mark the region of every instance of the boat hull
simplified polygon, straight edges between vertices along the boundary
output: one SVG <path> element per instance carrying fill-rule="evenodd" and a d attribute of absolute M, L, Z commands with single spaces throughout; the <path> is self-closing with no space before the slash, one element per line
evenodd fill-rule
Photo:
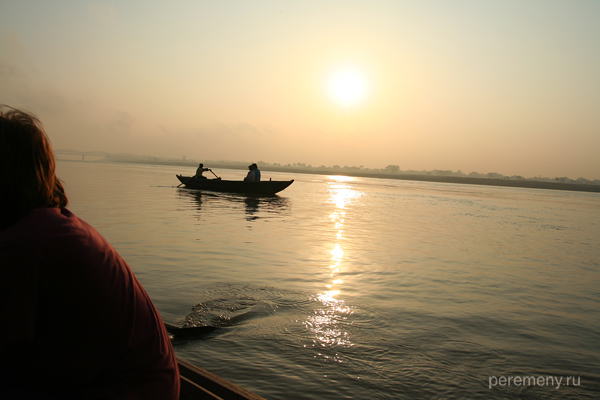
<path fill-rule="evenodd" d="M 292 184 L 295 180 L 285 181 L 260 181 L 256 182 L 248 181 L 235 181 L 216 179 L 198 179 L 194 177 L 180 175 L 176 175 L 179 180 L 186 188 L 213 191 L 251 194 L 268 195 L 272 195 L 283 190 Z"/>
<path fill-rule="evenodd" d="M 265 400 L 264 398 L 253 393 L 219 376 L 178 357 L 177 360 L 180 373 L 180 382 L 181 384 L 179 400 Z"/>

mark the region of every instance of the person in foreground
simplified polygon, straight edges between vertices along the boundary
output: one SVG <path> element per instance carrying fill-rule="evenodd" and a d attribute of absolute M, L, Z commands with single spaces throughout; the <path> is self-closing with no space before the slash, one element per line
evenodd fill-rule
<path fill-rule="evenodd" d="M 0 399 L 151 399 L 174 400 L 179 398 L 179 374 L 176 358 L 163 322 L 156 308 L 128 265 L 115 250 L 97 231 L 66 208 L 68 200 L 63 187 L 55 174 L 55 161 L 49 140 L 40 121 L 27 113 L 0 105 L 0 259 Z"/>

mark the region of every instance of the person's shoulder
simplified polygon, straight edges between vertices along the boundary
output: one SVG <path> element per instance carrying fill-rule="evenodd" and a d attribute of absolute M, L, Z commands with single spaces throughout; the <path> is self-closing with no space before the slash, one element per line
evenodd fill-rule
<path fill-rule="evenodd" d="M 31 234 L 32 232 L 45 230 L 48 224 L 60 217 L 60 210 L 56 208 L 43 207 L 41 208 L 36 208 L 32 210 L 5 230 L 2 236 L 18 236 L 22 233 L 27 234 Z"/>
<path fill-rule="evenodd" d="M 74 248 L 74 244 L 79 240 L 89 242 L 89 238 L 96 235 L 93 230 L 86 228 L 83 222 L 68 210 L 49 207 L 32 209 L 28 214 L 2 232 L 0 236 L 0 249 L 12 246 L 38 255 L 47 256 L 52 253 Z M 52 252 L 48 249 L 57 249 Z"/>
<path fill-rule="evenodd" d="M 33 210 L 27 217 L 28 219 L 27 223 L 32 223 L 43 226 L 49 225 L 55 228 L 62 227 L 80 227 L 87 224 L 67 208 L 61 208 L 45 207 Z"/>
<path fill-rule="evenodd" d="M 92 227 L 69 210 L 65 208 L 43 207 L 31 210 L 28 214 L 4 231 L 1 237 L 8 236 L 14 239 L 22 237 L 28 238 L 32 240 L 35 238 L 54 237 L 60 234 L 79 232 L 80 231 L 95 231 Z"/>

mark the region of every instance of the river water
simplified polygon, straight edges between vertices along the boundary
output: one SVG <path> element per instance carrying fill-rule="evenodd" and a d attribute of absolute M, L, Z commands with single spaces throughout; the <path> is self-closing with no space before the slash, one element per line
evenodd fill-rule
<path fill-rule="evenodd" d="M 128 262 L 159 309 L 164 320 L 175 325 L 210 325 L 220 328 L 207 336 L 173 342 L 177 355 L 269 399 L 591 399 L 600 397 L 600 194 L 561 191 L 283 173 L 263 172 L 263 179 L 296 180 L 289 188 L 272 198 L 194 191 L 177 187 L 176 173 L 194 174 L 194 168 L 59 161 L 58 172 L 70 197 L 70 209 L 100 231 Z M 223 179 L 243 179 L 246 170 L 214 170 Z"/>

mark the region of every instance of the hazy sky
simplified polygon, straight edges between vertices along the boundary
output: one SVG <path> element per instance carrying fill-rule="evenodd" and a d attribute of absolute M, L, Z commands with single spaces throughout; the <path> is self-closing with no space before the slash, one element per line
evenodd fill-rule
<path fill-rule="evenodd" d="M 41 118 L 56 149 L 66 148 L 206 160 L 258 161 L 381 168 L 393 163 L 402 169 L 492 172 L 511 175 L 600 179 L 600 0 L 524 0 L 256 1 L 60 1 L 0 0 L 0 102 L 32 111 Z M 330 93 L 336 80 L 342 82 L 335 96 Z"/>

